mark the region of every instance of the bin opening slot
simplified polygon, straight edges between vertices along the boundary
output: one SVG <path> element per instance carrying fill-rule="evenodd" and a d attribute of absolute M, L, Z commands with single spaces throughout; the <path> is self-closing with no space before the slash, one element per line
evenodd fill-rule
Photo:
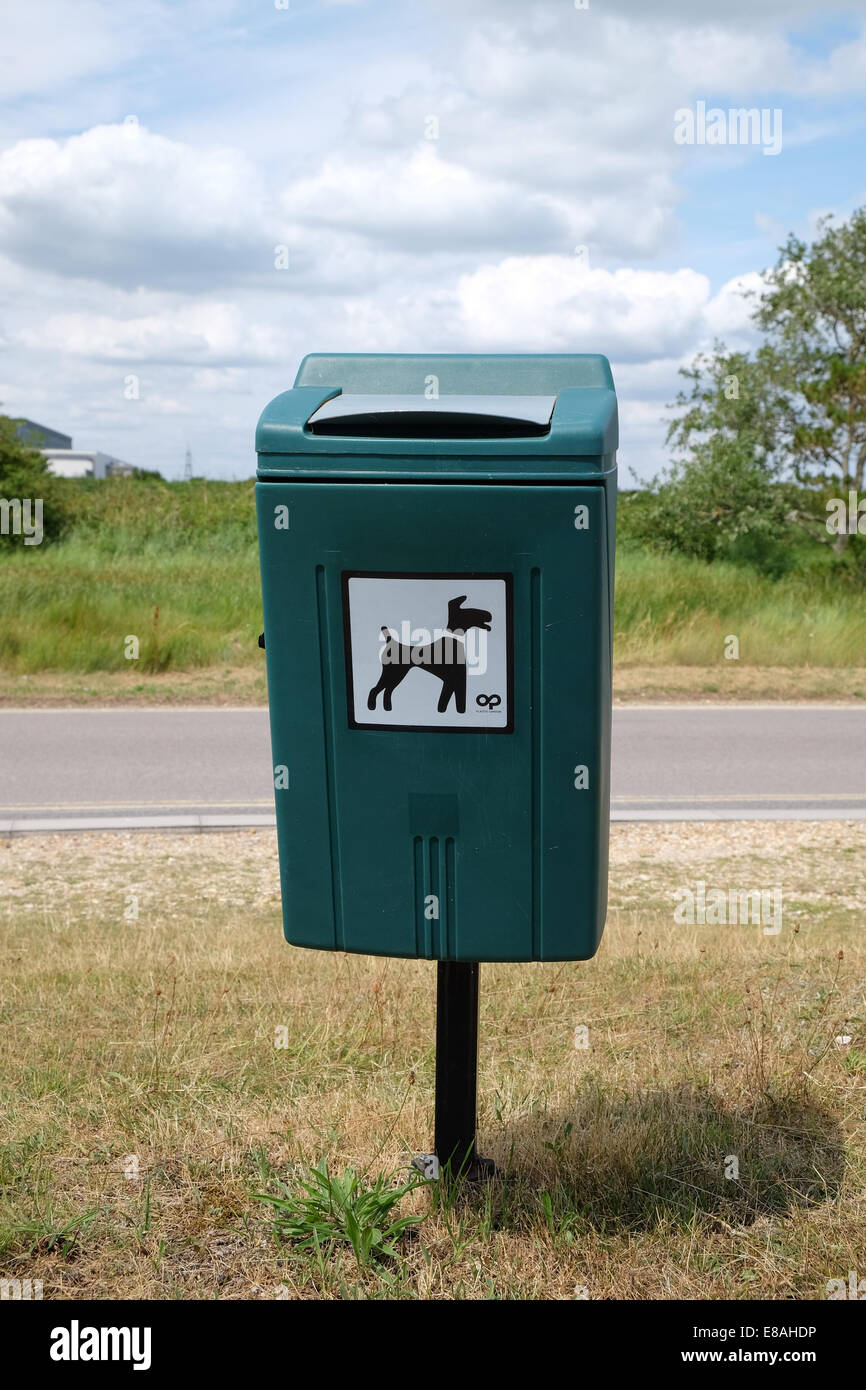
<path fill-rule="evenodd" d="M 546 435 L 549 431 L 556 396 L 473 396 L 447 395 L 432 399 L 419 395 L 341 395 L 330 399 L 317 409 L 307 422 L 306 429 L 317 435 L 417 439 L 456 438 L 501 438 Z"/>

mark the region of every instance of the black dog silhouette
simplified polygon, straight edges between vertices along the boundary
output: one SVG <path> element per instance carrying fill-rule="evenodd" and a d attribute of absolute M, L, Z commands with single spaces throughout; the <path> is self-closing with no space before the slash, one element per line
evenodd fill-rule
<path fill-rule="evenodd" d="M 442 683 L 437 708 L 440 713 L 445 712 L 453 695 L 457 713 L 465 713 L 467 676 L 465 646 L 457 638 L 472 628 L 489 631 L 492 615 L 489 611 L 462 607 L 467 594 L 449 600 L 446 631 L 432 643 L 413 645 L 402 643 L 389 628 L 380 629 L 386 643 L 380 654 L 382 673 L 378 682 L 369 692 L 367 706 L 371 711 L 376 709 L 378 696 L 383 691 L 383 710 L 392 711 L 392 693 L 415 666 L 437 677 Z"/>

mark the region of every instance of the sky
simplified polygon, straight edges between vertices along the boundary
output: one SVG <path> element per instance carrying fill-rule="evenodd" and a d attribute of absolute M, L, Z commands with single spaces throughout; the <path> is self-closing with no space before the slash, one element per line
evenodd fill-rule
<path fill-rule="evenodd" d="M 681 383 L 677 370 L 718 339 L 741 350 L 757 344 L 742 290 L 756 289 L 791 231 L 808 241 L 822 215 L 844 218 L 866 201 L 866 1 L 762 0 L 358 0 L 135 0 L 4 0 L 0 39 L 0 410 L 72 435 L 76 448 L 97 449 L 177 479 L 189 448 L 196 474 L 232 479 L 253 475 L 255 422 L 268 400 L 291 385 L 301 357 L 309 351 L 589 351 L 610 357 L 620 401 L 622 486 L 649 479 L 666 465 L 665 420 Z M 765 113 L 765 134 L 738 141 L 726 113 L 743 107 Z M 700 104 L 726 143 L 683 141 L 700 130 Z"/>

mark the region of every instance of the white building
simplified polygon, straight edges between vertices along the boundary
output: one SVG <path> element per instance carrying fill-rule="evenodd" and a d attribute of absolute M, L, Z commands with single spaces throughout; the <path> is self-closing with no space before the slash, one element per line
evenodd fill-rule
<path fill-rule="evenodd" d="M 120 459 L 98 451 L 86 451 L 69 448 L 43 448 L 39 451 L 47 458 L 50 472 L 56 476 L 72 478 L 92 477 L 104 479 L 109 476 L 128 475 L 133 474 L 134 466 Z"/>

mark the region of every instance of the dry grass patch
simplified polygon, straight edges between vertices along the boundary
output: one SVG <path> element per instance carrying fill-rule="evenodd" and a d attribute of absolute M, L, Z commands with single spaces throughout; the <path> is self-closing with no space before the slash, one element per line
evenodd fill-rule
<path fill-rule="evenodd" d="M 250 666 L 217 666 L 152 674 L 133 669 L 122 671 L 65 672 L 49 671 L 26 674 L 0 673 L 0 708 L 52 708 L 73 706 L 94 707 L 112 706 L 129 707 L 163 705 L 265 706 L 267 695 L 264 652 L 258 651 L 259 661 Z"/>
<path fill-rule="evenodd" d="M 48 671 L 25 674 L 0 673 L 0 707 L 46 708 L 72 706 L 235 705 L 264 706 L 267 702 L 264 653 L 257 651 L 252 663 L 150 673 L 138 670 L 77 672 Z M 866 700 L 866 667 L 788 668 L 727 661 L 722 659 L 706 665 L 626 665 L 619 661 L 614 668 L 614 699 L 620 703 L 695 701 L 704 703 L 809 701 L 858 704 Z"/>
<path fill-rule="evenodd" d="M 30 836 L 0 845 L 4 1059 L 0 1132 L 0 1274 L 43 1279 L 45 1297 L 244 1298 L 576 1298 L 821 1298 L 828 1279 L 866 1270 L 866 958 L 862 922 L 866 865 L 866 825 L 825 823 L 622 825 L 613 827 L 610 916 L 602 948 L 592 963 L 483 967 L 479 1143 L 505 1173 L 491 1188 L 438 1204 L 425 1189 L 406 1198 L 399 1211 L 424 1215 L 416 1234 L 403 1237 L 400 1259 L 359 1270 L 350 1250 L 306 1254 L 274 1242 L 269 1209 L 254 1198 L 325 1156 L 332 1169 L 404 1175 L 409 1156 L 429 1147 L 432 1129 L 434 966 L 294 950 L 281 939 L 275 842 L 272 834 Z M 674 890 L 700 881 L 722 887 L 783 888 L 782 934 L 765 936 L 759 926 L 686 926 L 673 922 Z M 588 1028 L 589 1048 L 575 1047 L 575 1028 Z"/>
<path fill-rule="evenodd" d="M 688 701 L 710 704 L 748 702 L 768 703 L 798 701 L 859 704 L 866 701 L 866 670 L 863 666 L 843 667 L 782 667 L 724 660 L 721 656 L 716 663 L 703 665 L 627 665 L 618 662 L 614 668 L 614 699 L 620 703 L 637 704 L 650 701 L 674 703 Z"/>

